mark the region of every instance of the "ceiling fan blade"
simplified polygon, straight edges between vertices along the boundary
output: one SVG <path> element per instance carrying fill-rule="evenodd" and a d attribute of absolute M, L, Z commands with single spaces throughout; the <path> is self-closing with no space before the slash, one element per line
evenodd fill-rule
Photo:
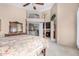
<path fill-rule="evenodd" d="M 44 5 L 44 3 L 36 3 L 34 4 Z"/>
<path fill-rule="evenodd" d="M 30 4 L 31 3 L 27 3 L 22 6 L 24 7 Z"/>

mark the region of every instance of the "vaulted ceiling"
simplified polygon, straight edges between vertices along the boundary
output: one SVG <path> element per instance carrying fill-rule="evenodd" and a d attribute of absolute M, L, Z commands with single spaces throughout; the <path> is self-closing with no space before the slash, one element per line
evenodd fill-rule
<path fill-rule="evenodd" d="M 24 7 L 22 6 L 27 3 L 0 3 L 0 6 L 8 6 L 12 7 L 13 6 L 18 8 L 22 8 L 26 10 L 27 13 L 26 14 L 32 13 L 41 14 L 42 14 L 43 11 L 45 11 L 49 10 L 50 12 L 51 7 L 55 6 L 54 5 L 54 3 L 44 3 L 44 5 L 40 5 L 35 3 L 31 3 L 28 5 Z M 33 6 L 37 7 L 36 8 L 36 10 L 33 9 Z"/>
<path fill-rule="evenodd" d="M 49 9 L 55 4 L 53 3 L 44 3 L 44 5 L 34 4 L 36 3 L 31 3 L 28 5 L 24 7 L 22 6 L 26 3 L 13 3 L 15 4 L 10 4 L 16 6 L 17 7 L 26 9 L 28 11 L 36 11 L 41 12 L 45 10 Z M 34 5 L 36 8 L 36 10 L 33 9 Z"/>
<path fill-rule="evenodd" d="M 39 11 L 40 12 L 51 8 L 53 5 L 52 3 L 44 3 L 44 5 L 40 5 L 32 3 L 27 6 L 23 8 L 26 8 L 26 10 L 35 11 Z M 36 8 L 36 10 L 33 9 L 34 5 Z"/>

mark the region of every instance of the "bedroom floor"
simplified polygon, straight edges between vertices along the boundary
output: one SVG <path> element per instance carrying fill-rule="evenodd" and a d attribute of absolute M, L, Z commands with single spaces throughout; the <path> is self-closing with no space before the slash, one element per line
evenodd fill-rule
<path fill-rule="evenodd" d="M 46 56 L 79 56 L 79 50 L 67 47 L 58 45 L 58 44 L 50 40 L 48 41 L 49 43 L 49 48 L 47 48 Z"/>

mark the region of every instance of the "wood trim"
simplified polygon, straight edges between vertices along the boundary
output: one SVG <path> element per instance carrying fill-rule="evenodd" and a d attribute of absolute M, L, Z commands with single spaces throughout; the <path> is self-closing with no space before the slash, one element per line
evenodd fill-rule
<path fill-rule="evenodd" d="M 11 36 L 22 35 L 26 35 L 26 33 L 15 33 L 13 34 L 5 34 L 5 37 Z"/>
<path fill-rule="evenodd" d="M 16 21 L 14 22 L 9 22 L 9 33 L 13 34 L 18 33 L 22 33 L 23 32 L 23 24 Z M 11 32 L 11 28 L 12 24 L 16 27 L 16 31 L 15 32 Z M 21 29 L 22 31 L 18 31 L 18 27 L 17 26 L 19 23 L 21 25 Z"/>

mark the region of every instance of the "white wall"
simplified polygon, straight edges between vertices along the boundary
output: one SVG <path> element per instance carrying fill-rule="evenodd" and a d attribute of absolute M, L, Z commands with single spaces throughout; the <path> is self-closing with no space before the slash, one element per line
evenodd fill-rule
<path fill-rule="evenodd" d="M 49 22 L 51 17 L 51 9 L 50 9 L 43 11 L 42 13 L 41 11 L 41 16 L 39 17 L 44 18 L 45 22 Z"/>
<path fill-rule="evenodd" d="M 76 35 L 77 34 L 76 31 L 77 33 L 76 28 L 77 14 L 77 10 L 79 6 L 79 4 L 74 3 L 76 4 L 72 3 L 60 3 L 62 4 L 58 4 L 57 9 L 57 43 L 59 43 L 59 44 L 71 47 L 76 47 L 76 40 L 77 42 Z"/>
<path fill-rule="evenodd" d="M 9 22 L 12 21 L 17 21 L 23 23 L 23 32 L 25 32 L 25 26 L 26 28 L 25 24 L 26 14 L 26 10 L 21 8 L 18 8 L 14 6 L 6 4 L 0 4 L 0 13 L 1 25 L 1 29 L 0 34 L 3 35 L 1 34 L 5 34 L 9 33 Z"/>
<path fill-rule="evenodd" d="M 56 26 L 57 24 L 56 31 L 56 36 L 57 38 L 56 39 L 58 44 L 59 44 L 71 47 L 76 47 L 77 45 L 77 35 L 76 37 L 77 33 L 77 27 L 76 29 L 77 25 L 75 24 L 77 24 L 76 20 L 77 22 L 77 10 L 79 6 L 79 4 L 77 3 L 57 3 L 59 4 L 55 4 L 52 8 L 51 15 L 56 14 Z"/>

